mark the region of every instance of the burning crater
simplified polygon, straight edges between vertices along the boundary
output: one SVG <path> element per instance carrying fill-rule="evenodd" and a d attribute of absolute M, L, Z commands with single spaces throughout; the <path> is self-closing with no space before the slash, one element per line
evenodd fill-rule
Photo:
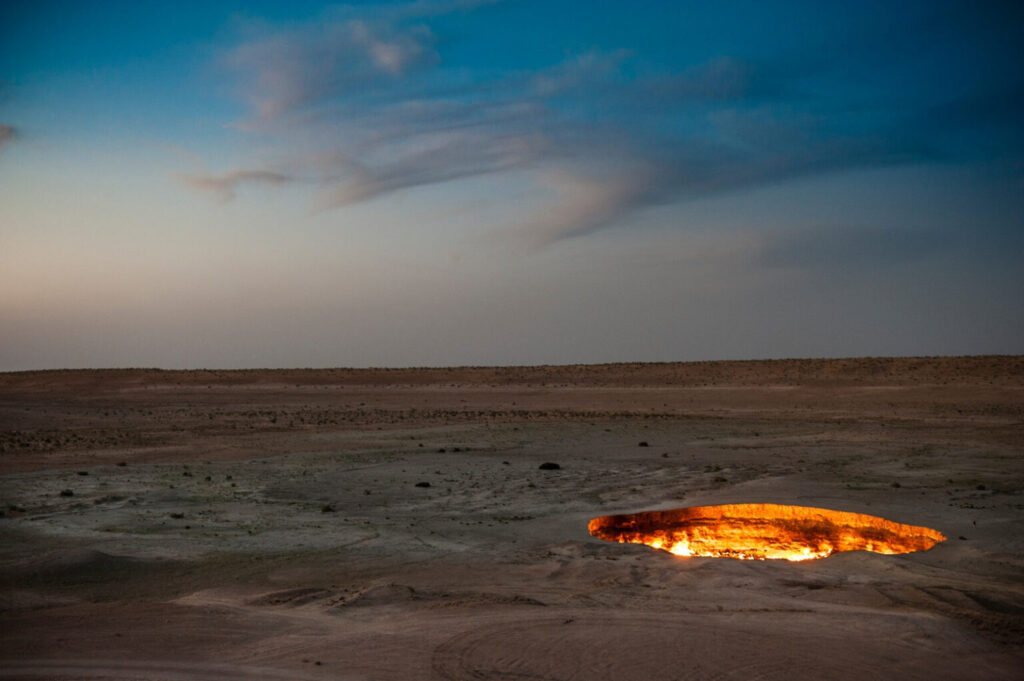
<path fill-rule="evenodd" d="M 946 539 L 944 535 L 929 528 L 896 523 L 876 516 L 818 508 L 770 504 L 733 504 L 729 505 L 703 506 L 598 517 L 590 521 L 588 528 L 591 535 L 608 541 L 643 544 L 681 556 L 720 557 L 750 560 L 780 559 L 800 561 L 827 557 L 835 552 L 863 550 L 886 554 L 896 554 L 927 550 Z"/>

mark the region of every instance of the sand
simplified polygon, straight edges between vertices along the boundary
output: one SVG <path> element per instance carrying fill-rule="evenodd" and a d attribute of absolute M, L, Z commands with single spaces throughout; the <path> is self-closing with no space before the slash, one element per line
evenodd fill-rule
<path fill-rule="evenodd" d="M 1024 665 L 1024 357 L 970 357 L 499 368 L 170 372 L 147 370 L 0 373 L 0 677 L 26 679 L 212 679 L 1014 679 Z M 866 513 L 939 530 L 950 538 L 929 551 L 892 556 L 854 551 L 803 563 L 677 557 L 645 547 L 602 542 L 587 535 L 587 521 L 599 515 L 700 505 L 755 502 L 795 504 Z M 560 470 L 539 470 L 542 462 L 559 462 Z"/>

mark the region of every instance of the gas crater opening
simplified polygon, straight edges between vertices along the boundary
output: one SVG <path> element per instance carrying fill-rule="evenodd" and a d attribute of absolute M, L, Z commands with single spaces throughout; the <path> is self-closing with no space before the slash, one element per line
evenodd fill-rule
<path fill-rule="evenodd" d="M 750 560 L 781 560 L 800 561 L 824 558 L 837 552 L 862 550 L 883 554 L 897 554 L 928 550 L 946 539 L 943 534 L 930 528 L 897 523 L 872 515 L 810 507 L 770 504 L 732 504 L 728 505 L 702 506 L 597 517 L 589 522 L 588 529 L 592 536 L 612 542 L 642 544 L 680 556 L 717 557 Z"/>

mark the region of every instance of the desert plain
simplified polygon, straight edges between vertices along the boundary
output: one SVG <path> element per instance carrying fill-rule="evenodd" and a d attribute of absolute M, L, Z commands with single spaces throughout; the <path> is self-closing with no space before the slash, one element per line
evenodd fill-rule
<path fill-rule="evenodd" d="M 0 373 L 0 679 L 367 679 L 644 679 L 1018 679 L 1024 677 L 1024 357 L 991 357 L 754 361 L 545 367 L 209 371 L 113 370 Z M 691 558 L 589 537 L 586 523 L 595 516 L 690 506 L 755 502 L 799 505 L 865 513 L 938 530 L 949 538 L 926 552 L 886 555 L 858 551 L 802 562 Z"/>

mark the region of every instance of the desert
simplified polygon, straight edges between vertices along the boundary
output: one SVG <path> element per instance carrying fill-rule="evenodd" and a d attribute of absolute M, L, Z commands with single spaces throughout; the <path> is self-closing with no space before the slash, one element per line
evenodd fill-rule
<path fill-rule="evenodd" d="M 544 0 L 220 0 L 216 2 L 0 1 L 0 681 L 707 681 L 1024 680 L 1024 20 L 1024 2 L 552 2 Z"/>
<path fill-rule="evenodd" d="M 1024 357 L 981 356 L 516 367 L 221 371 L 95 370 L 0 373 L 0 620 L 0 677 L 14 679 L 776 679 L 787 678 L 1015 679 L 1024 664 Z M 788 504 L 868 514 L 941 532 L 947 539 L 926 550 L 890 556 L 854 550 L 803 562 L 692 557 L 590 537 L 587 522 L 600 515 L 743 503 Z"/>

